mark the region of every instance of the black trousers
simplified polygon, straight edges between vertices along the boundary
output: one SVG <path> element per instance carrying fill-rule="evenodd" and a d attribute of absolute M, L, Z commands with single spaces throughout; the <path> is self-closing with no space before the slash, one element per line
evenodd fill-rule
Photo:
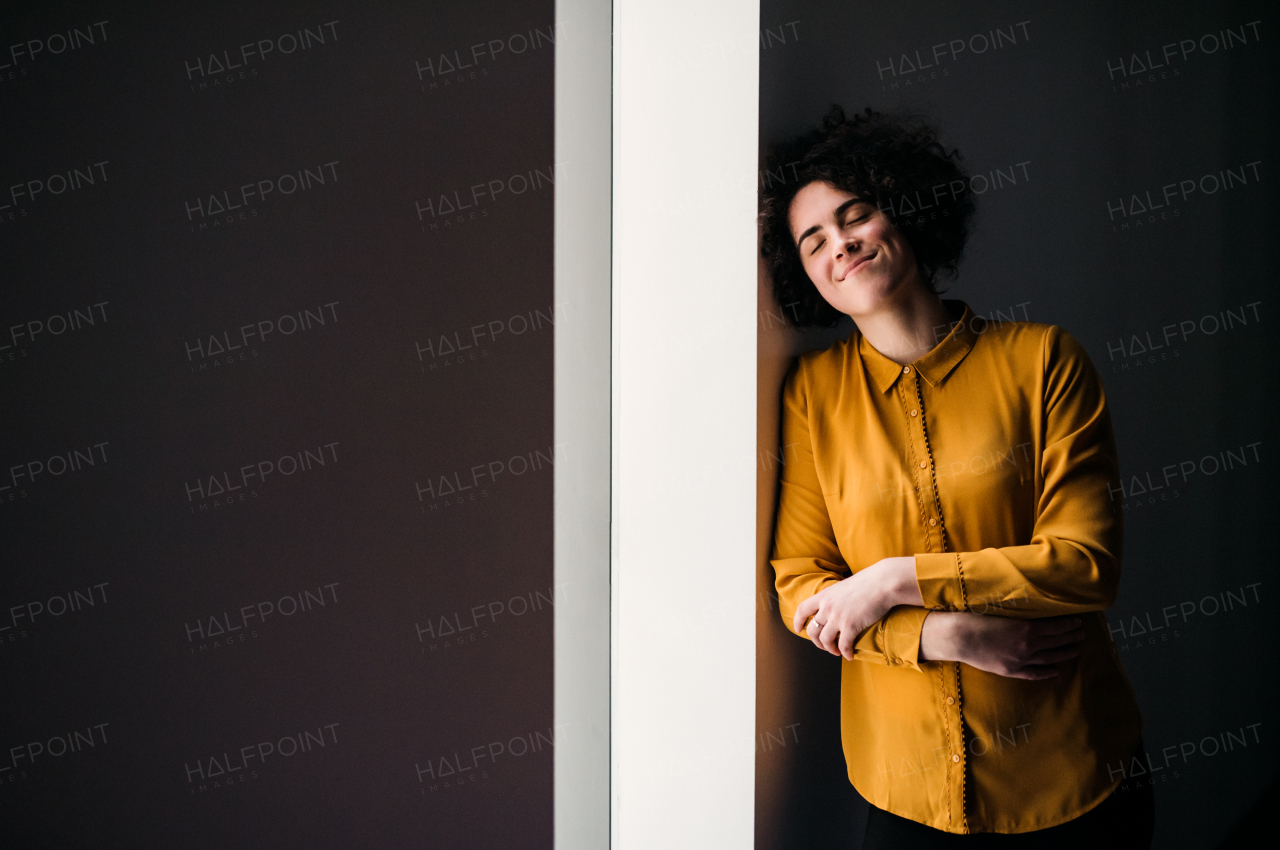
<path fill-rule="evenodd" d="M 867 821 L 863 850 L 1021 850 L 1028 847 L 1037 850 L 1148 850 L 1151 844 L 1154 822 L 1154 794 L 1149 783 L 1140 788 L 1134 787 L 1112 793 L 1105 801 L 1079 817 L 1048 829 L 1016 834 L 984 833 L 952 834 L 923 825 L 871 806 Z"/>

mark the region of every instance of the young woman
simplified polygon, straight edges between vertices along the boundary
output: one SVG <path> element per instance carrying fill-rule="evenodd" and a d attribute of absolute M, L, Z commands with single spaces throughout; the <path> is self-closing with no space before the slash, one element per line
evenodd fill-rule
<path fill-rule="evenodd" d="M 784 622 L 824 651 L 842 656 L 842 736 L 850 780 L 871 805 L 865 848 L 1074 846 L 1144 848 L 1150 844 L 1153 811 L 1150 789 L 1118 788 L 1140 744 L 1141 718 L 1102 615 L 1118 591 L 1122 516 L 1112 497 L 1120 472 L 1102 383 L 1080 343 L 1057 326 L 1013 321 L 989 322 L 961 302 L 940 298 L 937 278 L 956 274 L 974 205 L 957 153 L 943 148 L 933 127 L 868 111 L 849 119 L 837 108 L 812 132 L 774 154 L 763 199 L 763 247 L 779 301 L 801 326 L 830 326 L 847 314 L 857 326 L 847 341 L 801 356 L 788 375 L 783 396 L 782 444 L 795 448 L 782 471 L 772 563 Z"/>

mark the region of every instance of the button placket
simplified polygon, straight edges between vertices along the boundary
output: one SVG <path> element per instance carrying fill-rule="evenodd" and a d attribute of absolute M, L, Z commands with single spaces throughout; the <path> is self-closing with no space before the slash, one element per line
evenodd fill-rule
<path fill-rule="evenodd" d="M 918 373 L 906 365 L 896 388 L 907 423 L 908 464 L 914 484 L 926 554 L 944 551 L 939 546 L 939 541 L 928 525 L 933 499 L 931 490 L 927 446 L 920 429 L 921 417 L 910 417 L 910 411 L 919 409 L 915 383 Z"/>
<path fill-rule="evenodd" d="M 927 464 L 928 474 L 927 484 L 929 493 L 926 499 L 928 506 L 925 521 L 928 525 L 927 533 L 931 540 L 935 530 L 938 536 L 936 551 L 943 552 L 949 551 L 944 517 L 941 506 L 937 483 L 936 464 L 933 457 L 925 417 L 925 408 L 922 388 L 918 379 L 914 383 L 915 395 L 918 408 L 921 412 L 917 420 L 919 424 L 919 440 L 923 447 L 922 454 L 929 460 L 920 462 L 923 469 Z M 961 574 L 960 579 L 961 609 L 968 609 L 967 596 Z"/>
<path fill-rule="evenodd" d="M 902 396 L 914 453 L 919 448 L 915 456 L 923 458 L 917 462 L 917 480 L 923 479 L 923 486 L 917 485 L 925 536 L 929 543 L 929 551 L 948 552 L 945 524 L 937 488 L 936 469 L 926 425 L 923 392 L 918 371 L 904 367 Z M 967 763 L 964 746 L 964 723 L 960 685 L 960 668 L 958 662 L 942 662 L 942 712 L 944 716 L 951 768 L 955 770 L 954 774 L 949 773 L 951 802 L 949 808 L 952 822 L 959 821 L 963 832 L 969 832 L 967 820 Z M 962 608 L 967 608 L 967 604 L 961 579 Z"/>
<path fill-rule="evenodd" d="M 925 428 L 924 407 L 921 393 L 919 371 L 911 366 L 903 366 L 900 396 L 906 416 L 921 515 L 922 530 L 927 543 L 927 552 L 946 552 L 945 536 L 940 528 L 938 500 L 936 489 L 936 472 Z"/>

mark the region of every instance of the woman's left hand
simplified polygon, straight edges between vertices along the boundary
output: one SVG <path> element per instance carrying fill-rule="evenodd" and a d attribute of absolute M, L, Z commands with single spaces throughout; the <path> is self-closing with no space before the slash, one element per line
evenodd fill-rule
<path fill-rule="evenodd" d="M 895 606 L 903 604 L 923 605 L 915 576 L 914 556 L 886 558 L 811 596 L 798 606 L 793 622 L 794 629 L 799 633 L 807 620 L 806 632 L 814 644 L 832 654 L 852 660 L 852 646 L 858 636 Z"/>

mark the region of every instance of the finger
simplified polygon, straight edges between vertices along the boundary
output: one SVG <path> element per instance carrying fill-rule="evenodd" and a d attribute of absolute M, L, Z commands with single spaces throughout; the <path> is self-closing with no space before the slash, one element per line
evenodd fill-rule
<path fill-rule="evenodd" d="M 1082 626 L 1082 619 L 1075 617 L 1063 616 L 1032 621 L 1034 633 L 1038 635 L 1051 635 L 1065 633 Z"/>
<path fill-rule="evenodd" d="M 1029 643 L 1034 650 L 1043 650 L 1082 642 L 1085 638 L 1085 633 L 1083 627 L 1079 627 L 1070 631 L 1047 635 L 1034 636 L 1030 639 Z"/>
<path fill-rule="evenodd" d="M 833 620 L 826 623 L 823 627 L 819 639 L 823 648 L 833 655 L 839 655 L 840 651 L 837 644 L 837 640 L 840 635 L 840 631 L 833 618 Z"/>
<path fill-rule="evenodd" d="M 800 632 L 806 620 L 818 611 L 820 605 L 819 594 L 815 594 L 801 602 L 797 609 L 793 619 L 793 627 L 796 632 Z"/>
<path fill-rule="evenodd" d="M 1052 665 L 1029 665 L 1018 670 L 1010 672 L 1007 677 L 1012 678 L 1035 681 L 1049 679 L 1058 676 L 1058 669 Z"/>
<path fill-rule="evenodd" d="M 837 645 L 840 655 L 847 660 L 852 660 L 853 656 L 852 647 L 854 635 L 851 631 L 847 630 L 841 632 Z"/>
<path fill-rule="evenodd" d="M 1082 653 L 1082 645 L 1075 645 L 1043 650 L 1032 654 L 1028 659 L 1028 664 L 1037 665 L 1053 665 L 1076 658 Z"/>
<path fill-rule="evenodd" d="M 824 626 L 817 621 L 816 615 L 810 621 L 806 628 L 806 632 L 809 638 L 815 647 L 821 650 L 827 651 L 821 640 L 821 633 Z"/>

